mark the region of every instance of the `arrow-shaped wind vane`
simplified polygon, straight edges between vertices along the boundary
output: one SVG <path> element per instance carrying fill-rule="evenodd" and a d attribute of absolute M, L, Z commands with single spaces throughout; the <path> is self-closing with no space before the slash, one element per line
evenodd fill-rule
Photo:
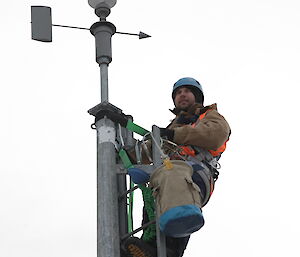
<path fill-rule="evenodd" d="M 132 33 L 120 32 L 115 32 L 118 34 L 130 35 L 137 36 L 140 38 L 138 39 L 142 39 L 146 38 L 151 37 L 151 36 L 145 33 L 141 32 L 139 32 L 139 34 Z"/>
<path fill-rule="evenodd" d="M 50 7 L 42 6 L 31 6 L 31 13 L 32 35 L 32 39 L 39 41 L 46 42 L 52 42 L 52 27 L 59 27 L 76 29 L 85 30 L 91 30 L 88 28 L 64 25 L 52 24 L 51 9 Z M 119 32 L 115 32 L 116 34 L 120 34 L 138 36 L 140 40 L 141 39 L 147 38 L 152 36 L 142 32 L 139 32 L 139 34 L 133 33 Z"/>

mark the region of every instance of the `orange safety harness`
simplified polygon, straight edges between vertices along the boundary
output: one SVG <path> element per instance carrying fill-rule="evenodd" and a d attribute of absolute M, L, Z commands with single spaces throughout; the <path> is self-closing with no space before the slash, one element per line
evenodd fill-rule
<path fill-rule="evenodd" d="M 190 146 L 182 146 L 180 147 L 182 151 L 181 150 L 180 154 L 185 155 L 187 155 L 195 157 L 196 155 L 196 151 Z M 226 143 L 227 143 L 229 139 L 227 141 L 216 150 L 208 150 L 209 153 L 214 157 L 220 156 L 225 150 L 226 148 Z M 209 110 L 207 110 L 207 111 L 200 115 L 197 121 L 190 126 L 195 127 L 198 121 L 202 120 L 206 115 Z"/>
<path fill-rule="evenodd" d="M 189 159 L 197 160 L 199 157 L 198 149 L 197 151 L 194 146 L 180 146 L 181 151 L 178 153 L 182 156 L 187 156 L 191 158 Z M 207 178 L 207 182 L 208 182 L 210 186 L 208 195 L 204 198 L 204 205 L 207 203 L 214 190 L 214 184 L 217 179 L 218 175 L 218 171 L 217 173 L 215 166 L 213 169 L 216 176 L 212 175 L 208 177 Z M 228 142 L 229 138 L 216 150 L 210 150 L 206 151 L 211 155 L 211 160 L 216 160 L 216 158 L 221 156 L 221 154 L 225 151 L 226 147 L 226 143 Z M 199 121 L 203 119 L 210 110 L 207 110 L 207 111 L 200 115 L 196 122 L 190 126 L 195 127 Z M 212 161 L 210 160 L 206 160 L 201 156 L 200 160 L 197 161 Z M 205 163 L 210 163 L 208 162 L 207 162 Z M 203 177 L 202 178 L 205 180 Z"/>

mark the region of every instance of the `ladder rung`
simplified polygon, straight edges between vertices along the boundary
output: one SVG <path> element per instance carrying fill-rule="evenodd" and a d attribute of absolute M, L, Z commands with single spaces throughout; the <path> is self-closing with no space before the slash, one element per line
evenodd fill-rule
<path fill-rule="evenodd" d="M 153 220 L 148 222 L 147 223 L 140 227 L 129 233 L 124 235 L 124 236 L 121 237 L 121 241 L 125 240 L 126 239 L 140 231 L 152 224 L 157 223 L 155 222 L 157 221 Z"/>

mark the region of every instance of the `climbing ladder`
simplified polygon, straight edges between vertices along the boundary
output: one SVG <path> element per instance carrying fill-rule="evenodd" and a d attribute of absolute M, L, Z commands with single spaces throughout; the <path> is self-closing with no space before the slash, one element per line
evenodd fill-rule
<path fill-rule="evenodd" d="M 154 223 L 154 221 L 150 221 L 142 226 L 132 231 L 132 226 L 128 217 L 130 215 L 130 206 L 128 206 L 128 200 L 134 191 L 140 187 L 138 185 L 129 187 L 127 182 L 129 177 L 126 169 L 121 161 L 121 158 L 116 158 L 116 149 L 110 157 L 113 161 L 112 165 L 113 180 L 116 179 L 115 184 L 117 186 L 116 195 L 111 191 L 113 186 L 112 184 L 110 190 L 104 191 L 100 189 L 101 186 L 106 187 L 101 180 L 102 173 L 98 175 L 98 224 L 98 257 L 120 257 L 120 245 L 123 241 L 139 232 Z M 87 112 L 95 117 L 95 122 L 91 127 L 97 130 L 98 138 L 98 167 L 99 171 L 101 165 L 106 165 L 106 161 L 99 155 L 103 155 L 103 148 L 107 148 L 107 142 L 114 145 L 117 149 L 116 142 L 126 147 L 135 147 L 135 140 L 133 137 L 133 132 L 143 135 L 149 132 L 138 126 L 132 122 L 132 117 L 127 115 L 123 114 L 122 110 L 107 102 L 102 102 Z M 166 257 L 166 249 L 165 236 L 160 232 L 158 218 L 156 215 L 156 231 L 157 257 Z M 152 154 L 153 165 L 134 165 L 139 168 L 150 174 L 154 169 L 162 164 L 161 153 L 157 147 L 153 147 Z M 110 201 L 110 205 L 116 204 L 115 209 L 117 209 L 117 216 L 112 213 L 108 213 L 105 207 L 105 201 Z M 160 132 L 158 126 L 152 126 L 152 135 L 158 143 L 160 139 Z M 111 251 L 115 253 L 112 255 L 107 255 L 109 251 L 104 249 L 111 242 L 115 245 Z M 105 229 L 109 220 L 109 224 L 118 224 L 118 227 Z M 110 132 L 115 131 L 114 138 L 107 139 L 107 135 L 112 133 Z M 156 212 L 159 207 L 156 204 Z M 119 220 L 110 220 L 116 218 Z M 106 122 L 109 126 L 105 125 Z"/>

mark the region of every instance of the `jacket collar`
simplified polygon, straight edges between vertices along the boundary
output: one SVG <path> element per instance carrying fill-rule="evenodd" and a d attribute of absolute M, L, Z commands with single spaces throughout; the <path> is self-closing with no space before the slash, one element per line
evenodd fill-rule
<path fill-rule="evenodd" d="M 173 114 L 177 116 L 184 115 L 190 116 L 191 115 L 200 115 L 204 113 L 208 110 L 210 109 L 213 110 L 217 110 L 217 105 L 215 102 L 214 104 L 203 107 L 201 104 L 197 103 L 193 105 L 186 111 L 184 111 L 175 107 L 174 109 L 169 109 Z"/>

